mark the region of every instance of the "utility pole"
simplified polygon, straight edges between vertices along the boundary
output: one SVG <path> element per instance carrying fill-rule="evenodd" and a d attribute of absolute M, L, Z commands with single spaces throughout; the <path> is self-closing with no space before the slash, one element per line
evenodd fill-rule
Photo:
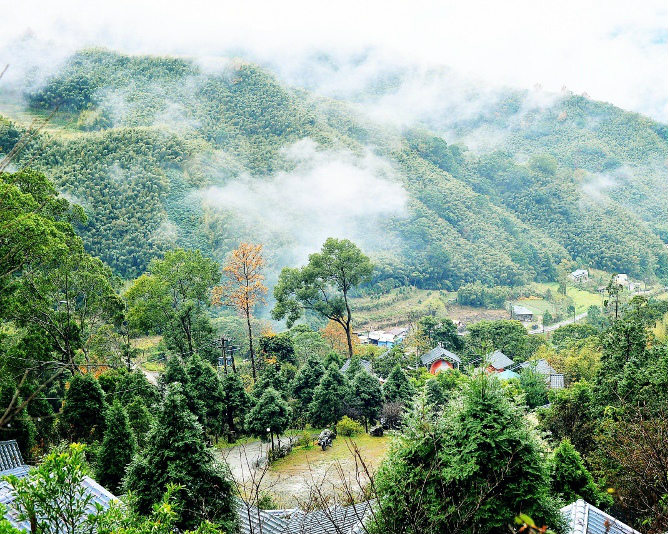
<path fill-rule="evenodd" d="M 227 363 L 227 358 L 225 348 L 225 340 L 224 336 L 221 336 L 220 340 L 221 346 L 221 353 L 224 364 L 224 370 L 225 374 L 228 374 Z"/>

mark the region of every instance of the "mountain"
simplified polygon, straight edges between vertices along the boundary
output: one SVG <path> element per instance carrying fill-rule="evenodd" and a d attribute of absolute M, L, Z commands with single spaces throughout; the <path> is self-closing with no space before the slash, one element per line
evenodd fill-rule
<path fill-rule="evenodd" d="M 668 127 L 642 116 L 566 92 L 538 100 L 536 92 L 503 90 L 482 103 L 480 91 L 448 92 L 448 71 L 440 72 L 434 94 L 439 105 L 417 115 L 410 125 L 379 119 L 373 107 L 402 96 L 403 75 L 391 77 L 391 83 L 379 83 L 346 100 L 290 86 L 266 68 L 236 58 L 211 65 L 184 58 L 125 55 L 99 48 L 78 52 L 38 87 L 21 93 L 9 92 L 0 98 L 0 153 L 10 150 L 33 117 L 44 117 L 57 106 L 58 113 L 20 154 L 15 166 L 29 165 L 45 172 L 65 196 L 85 207 L 89 220 L 79 228 L 88 249 L 125 278 L 139 275 L 153 257 L 174 246 L 196 247 L 219 260 L 242 239 L 265 242 L 272 271 L 302 260 L 329 235 L 354 238 L 377 262 L 379 287 L 406 286 L 453 289 L 477 279 L 487 285 L 517 285 L 556 278 L 560 262 L 621 272 L 640 278 L 668 280 L 668 179 Z"/>

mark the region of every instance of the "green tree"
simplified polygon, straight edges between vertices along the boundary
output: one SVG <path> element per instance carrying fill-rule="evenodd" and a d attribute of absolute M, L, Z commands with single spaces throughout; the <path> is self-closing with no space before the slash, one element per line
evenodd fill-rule
<path fill-rule="evenodd" d="M 313 394 L 313 398 L 309 406 L 309 421 L 315 427 L 324 427 L 333 426 L 344 414 L 346 408 L 343 401 L 346 397 L 347 389 L 346 379 L 335 365 L 330 365 L 326 370 Z"/>
<path fill-rule="evenodd" d="M 202 429 L 196 417 L 189 411 L 181 384 L 171 384 L 167 389 L 166 395 L 155 423 L 146 441 L 146 447 L 137 453 L 127 471 L 124 487 L 135 495 L 137 512 L 148 515 L 153 504 L 159 502 L 168 484 L 175 484 L 183 488 L 177 497 L 182 516 L 175 524 L 180 528 L 191 528 L 206 519 L 218 524 L 226 531 L 235 531 L 236 513 L 233 497 L 233 488 L 227 468 L 215 460 L 213 454 L 206 446 Z"/>
<path fill-rule="evenodd" d="M 524 393 L 527 406 L 531 409 L 547 404 L 548 400 L 548 390 L 545 376 L 538 372 L 531 365 L 520 372 L 520 387 Z"/>
<path fill-rule="evenodd" d="M 87 472 L 85 460 L 85 446 L 81 444 L 71 444 L 67 449 L 56 449 L 46 456 L 38 467 L 32 469 L 27 477 L 18 478 L 12 475 L 7 478 L 15 496 L 12 505 L 16 511 L 19 521 L 29 521 L 32 532 L 40 534 L 93 534 L 96 530 L 98 515 L 89 511 L 92 506 L 92 494 L 87 491 L 83 482 Z"/>
<path fill-rule="evenodd" d="M 271 388 L 267 388 L 257 402 L 251 411 L 247 415 L 245 424 L 248 431 L 252 434 L 262 439 L 271 439 L 272 451 L 274 448 L 274 435 L 279 436 L 287 429 L 290 421 L 291 411 L 287 403 L 275 389 Z"/>
<path fill-rule="evenodd" d="M 519 321 L 513 320 L 499 320 L 491 321 L 483 320 L 468 327 L 469 333 L 468 340 L 468 344 L 475 354 L 481 355 L 495 350 L 499 350 L 510 356 L 513 360 L 524 360 L 529 357 L 528 350 L 529 346 L 528 341 L 528 334 L 526 329 Z"/>
<path fill-rule="evenodd" d="M 398 364 L 392 370 L 382 388 L 383 392 L 384 401 L 388 403 L 391 402 L 399 402 L 405 406 L 409 405 L 414 394 L 414 389 L 405 373 Z"/>
<path fill-rule="evenodd" d="M 462 349 L 464 344 L 462 336 L 458 336 L 457 328 L 453 321 L 448 318 L 438 318 L 430 316 L 425 316 L 420 319 L 418 323 L 418 334 L 426 341 L 424 349 L 429 350 L 440 343 L 446 349 L 452 351 L 458 351 Z"/>
<path fill-rule="evenodd" d="M 203 407 L 204 420 L 201 421 L 205 430 L 216 438 L 220 435 L 221 431 L 222 418 L 224 410 L 224 395 L 221 383 L 218 374 L 211 365 L 197 355 L 193 355 L 189 360 L 187 366 L 188 382 L 187 386 L 190 396 L 197 401 L 198 405 Z"/>
<path fill-rule="evenodd" d="M 293 268 L 283 268 L 274 291 L 276 303 L 271 315 L 276 319 L 287 318 L 289 328 L 307 310 L 314 312 L 322 317 L 338 323 L 346 334 L 349 358 L 353 356 L 352 335 L 352 313 L 349 300 L 350 291 L 361 284 L 370 281 L 373 267 L 368 257 L 364 255 L 356 245 L 347 239 L 340 240 L 329 237 L 323 245 L 320 253 L 311 254 L 307 265 L 299 269 Z"/>
<path fill-rule="evenodd" d="M 296 412 L 301 413 L 307 412 L 315 391 L 321 380 L 325 372 L 325 368 L 317 356 L 311 355 L 298 371 L 291 384 L 291 391 L 293 398 L 297 401 Z"/>
<path fill-rule="evenodd" d="M 76 374 L 71 378 L 64 400 L 60 420 L 63 436 L 72 441 L 92 442 L 101 440 L 105 427 L 105 402 L 104 393 L 98 381 L 91 374 Z"/>
<path fill-rule="evenodd" d="M 121 487 L 126 468 L 132 460 L 136 447 L 136 440 L 131 430 L 126 412 L 118 400 L 115 400 L 107 410 L 106 419 L 106 428 L 98 458 L 97 481 L 112 492 L 117 493 Z"/>
<path fill-rule="evenodd" d="M 127 407 L 127 412 L 128 422 L 139 447 L 142 448 L 146 445 L 146 438 L 150 430 L 153 419 L 148 409 L 140 398 L 136 397 Z"/>
<path fill-rule="evenodd" d="M 204 311 L 208 305 L 210 290 L 220 278 L 220 270 L 218 264 L 212 260 L 203 256 L 199 250 L 176 249 L 166 253 L 162 260 L 154 259 L 149 265 L 149 272 L 137 278 L 125 294 L 128 305 L 128 319 L 131 327 L 139 332 L 151 331 L 162 332 L 170 346 L 179 351 L 183 357 L 191 355 L 202 346 L 196 344 L 198 337 L 197 327 L 201 328 L 208 324 Z"/>
<path fill-rule="evenodd" d="M 373 533 L 383 532 L 433 534 L 445 532 L 470 532 L 489 533 L 500 532 L 513 522 L 518 513 L 528 514 L 538 524 L 557 529 L 562 525 L 558 509 L 550 495 L 549 478 L 537 437 L 530 431 L 523 419 L 504 396 L 497 381 L 481 374 L 469 380 L 463 391 L 460 402 L 451 402 L 443 415 L 435 417 L 422 398 L 404 420 L 404 430 L 382 464 L 375 481 L 378 493 L 378 506 L 369 529 Z"/>
<path fill-rule="evenodd" d="M 364 421 L 365 429 L 368 433 L 369 428 L 369 424 L 375 422 L 380 415 L 383 399 L 382 391 L 378 379 L 374 377 L 365 370 L 361 370 L 355 376 L 351 386 L 351 403 L 354 409 Z"/>
<path fill-rule="evenodd" d="M 243 427 L 244 421 L 244 415 L 251 404 L 250 397 L 246 392 L 242 381 L 239 375 L 235 373 L 230 373 L 223 376 L 222 382 L 224 417 L 229 440 L 233 439 L 239 425 Z"/>
<path fill-rule="evenodd" d="M 580 455 L 569 441 L 566 439 L 561 441 L 559 445 L 554 452 L 551 459 L 551 486 L 554 493 L 560 496 L 563 502 L 569 504 L 579 499 L 583 499 L 597 507 L 605 507 L 613 504 L 610 496 L 600 490 L 596 485 L 591 474 L 586 468 Z"/>

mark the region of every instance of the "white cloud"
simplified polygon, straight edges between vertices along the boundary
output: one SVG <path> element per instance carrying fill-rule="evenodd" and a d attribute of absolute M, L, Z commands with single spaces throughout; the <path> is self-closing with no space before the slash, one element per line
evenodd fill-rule
<path fill-rule="evenodd" d="M 286 63 L 317 51 L 346 55 L 372 47 L 403 63 L 450 66 L 460 72 L 498 84 L 526 88 L 540 82 L 548 91 L 558 91 L 564 84 L 571 90 L 667 121 L 668 113 L 668 5 L 664 0 L 649 0 L 633 4 L 620 0 L 555 0 L 540 2 L 533 0 L 513 0 L 506 2 L 479 0 L 464 2 L 421 0 L 341 0 L 335 3 L 306 0 L 266 1 L 192 0 L 188 3 L 140 0 L 96 1 L 84 0 L 1 2 L 0 47 L 30 29 L 40 38 L 52 41 L 49 63 L 53 63 L 53 48 L 70 51 L 83 45 L 104 45 L 129 51 L 215 56 L 231 49 L 251 50 L 257 57 Z M 344 71 L 336 83 L 349 83 Z"/>
<path fill-rule="evenodd" d="M 308 255 L 318 249 L 327 237 L 348 238 L 358 243 L 366 250 L 385 249 L 391 246 L 387 231 L 377 224 L 383 217 L 404 215 L 407 196 L 405 190 L 394 178 L 392 167 L 384 160 L 370 153 L 358 157 L 347 151 L 320 151 L 311 139 L 304 139 L 285 149 L 286 158 L 295 164 L 294 170 L 260 178 L 238 177 L 222 186 L 211 187 L 197 193 L 206 207 L 224 212 L 260 234 L 254 236 L 269 242 L 285 245 L 283 253 L 289 255 L 292 262 L 304 261 Z"/>

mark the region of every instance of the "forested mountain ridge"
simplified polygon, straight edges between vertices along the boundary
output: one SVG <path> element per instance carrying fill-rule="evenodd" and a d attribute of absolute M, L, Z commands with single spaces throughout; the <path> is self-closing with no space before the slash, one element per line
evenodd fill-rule
<path fill-rule="evenodd" d="M 306 185 L 309 179 L 331 181 L 332 192 L 350 186 L 341 175 L 356 170 L 388 187 L 376 198 L 367 198 L 354 217 L 360 244 L 373 255 L 379 268 L 376 280 L 388 286 L 410 284 L 424 287 L 452 289 L 477 279 L 488 285 L 514 285 L 556 278 L 556 267 L 562 260 L 645 278 L 668 278 L 666 207 L 668 199 L 665 163 L 668 153 L 665 125 L 586 98 L 567 95 L 542 108 L 524 111 L 522 92 L 512 93 L 492 113 L 447 126 L 437 115 L 420 128 L 404 129 L 374 121 L 359 112 L 357 106 L 285 86 L 274 75 L 255 65 L 236 60 L 211 70 L 187 59 L 127 56 L 99 49 L 78 52 L 47 83 L 25 95 L 32 114 L 41 114 L 59 106 L 58 118 L 21 153 L 17 166 L 30 165 L 45 172 L 65 195 L 84 207 L 89 221 L 79 229 L 89 251 L 109 264 L 116 273 L 129 278 L 143 272 L 151 258 L 176 245 L 197 248 L 219 259 L 244 238 L 265 241 L 274 268 L 284 266 L 300 239 L 292 227 L 268 228 L 261 217 L 249 218 L 239 198 L 239 188 L 254 190 L 247 204 L 270 205 L 272 193 L 296 175 Z M 462 145 L 445 143 L 442 134 L 464 139 L 484 130 L 503 129 L 503 138 L 494 151 L 472 152 Z M 0 124 L 0 153 L 9 151 L 26 125 L 4 118 Z M 393 205 L 401 190 L 405 191 L 404 208 Z M 322 157 L 331 172 L 322 174 Z M 345 217 L 347 197 L 339 207 Z M 287 213 L 300 216 L 299 205 Z M 304 150 L 304 139 L 314 150 Z"/>

